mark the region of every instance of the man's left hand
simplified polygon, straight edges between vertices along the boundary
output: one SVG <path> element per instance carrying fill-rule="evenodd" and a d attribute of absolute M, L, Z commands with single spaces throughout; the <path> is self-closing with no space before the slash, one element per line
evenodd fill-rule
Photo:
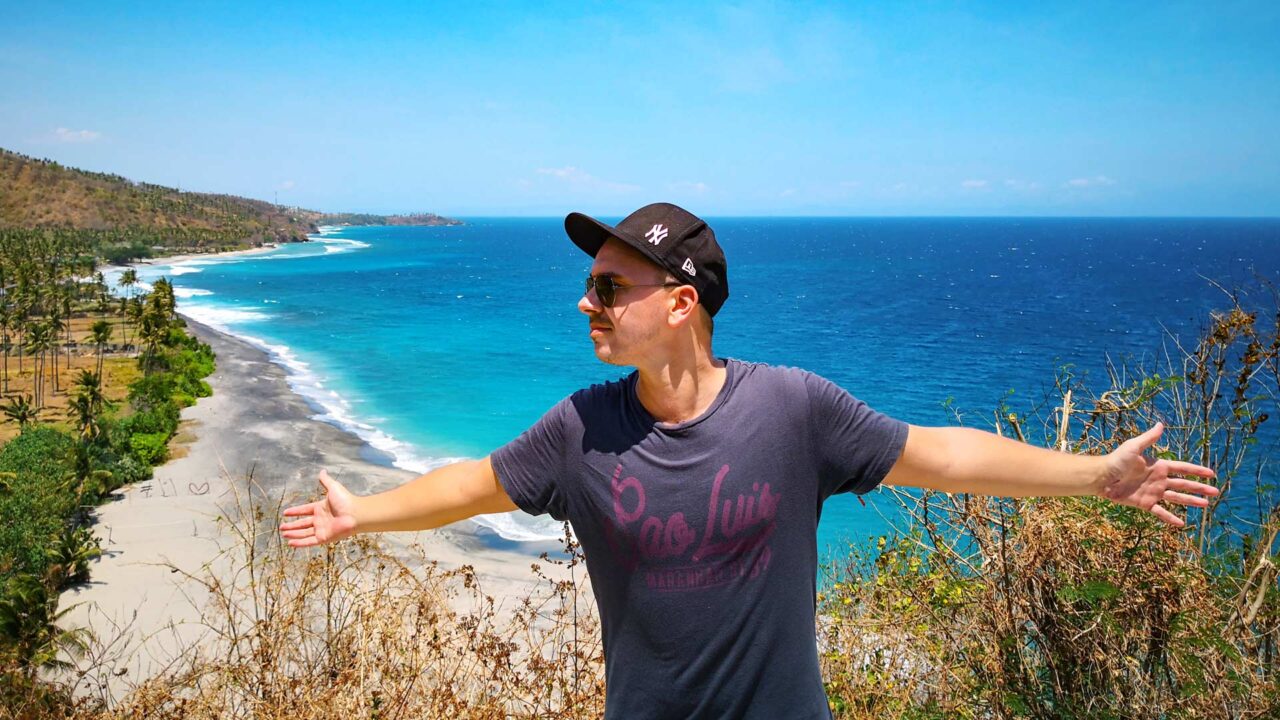
<path fill-rule="evenodd" d="M 1163 502 L 1203 508 L 1209 505 L 1208 497 L 1217 496 L 1220 490 L 1210 485 L 1171 475 L 1200 477 L 1209 479 L 1217 477 L 1213 470 L 1199 465 L 1177 461 L 1151 459 L 1144 454 L 1160 437 L 1164 429 L 1163 423 L 1159 423 L 1144 433 L 1125 442 L 1106 457 L 1106 469 L 1099 495 L 1120 504 L 1139 508 L 1150 512 L 1163 521 L 1175 527 L 1183 527 L 1186 523 L 1159 503 Z"/>

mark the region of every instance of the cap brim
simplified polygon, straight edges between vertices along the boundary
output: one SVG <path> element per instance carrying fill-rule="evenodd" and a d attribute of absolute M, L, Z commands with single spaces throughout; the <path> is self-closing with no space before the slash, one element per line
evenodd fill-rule
<path fill-rule="evenodd" d="M 601 248 L 610 237 L 623 238 L 617 229 L 582 213 L 574 212 L 566 216 L 564 224 L 566 233 L 575 244 L 590 256 L 595 257 Z"/>

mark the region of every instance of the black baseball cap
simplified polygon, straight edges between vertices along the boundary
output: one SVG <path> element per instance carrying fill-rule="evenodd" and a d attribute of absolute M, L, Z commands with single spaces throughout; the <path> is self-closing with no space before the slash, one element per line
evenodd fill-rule
<path fill-rule="evenodd" d="M 712 230 L 704 221 L 680 207 L 669 203 L 654 203 L 638 209 L 613 227 L 581 213 L 570 213 L 565 220 L 565 230 L 571 240 L 586 253 L 594 258 L 609 237 L 615 238 L 634 248 L 684 283 L 691 285 L 697 289 L 700 302 L 713 317 L 729 296 L 726 260 Z"/>

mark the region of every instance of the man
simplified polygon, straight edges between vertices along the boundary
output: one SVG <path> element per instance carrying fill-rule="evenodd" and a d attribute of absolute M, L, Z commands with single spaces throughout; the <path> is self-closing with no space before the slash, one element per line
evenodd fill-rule
<path fill-rule="evenodd" d="M 298 520 L 281 524 L 282 535 L 296 548 L 331 542 L 356 533 L 433 528 L 478 514 L 519 509 L 569 520 L 584 549 L 604 632 L 608 718 L 828 718 L 829 712 L 820 674 L 814 625 L 818 522 L 825 499 L 838 492 L 866 493 L 882 482 L 947 491 L 1009 496 L 1096 495 L 1144 509 L 1176 527 L 1184 523 L 1160 503 L 1205 507 L 1216 488 L 1170 474 L 1212 477 L 1210 469 L 1186 463 L 1148 460 L 1143 454 L 1163 432 L 1160 424 L 1105 457 L 1080 456 L 1041 449 L 974 429 L 915 427 L 877 412 L 828 381 L 805 371 L 716 358 L 712 350 L 712 318 L 728 297 L 727 264 L 710 226 L 681 208 L 661 203 L 642 208 L 612 227 L 576 212 L 565 219 L 567 235 L 595 260 L 578 308 L 586 315 L 596 355 L 605 362 L 637 368 L 625 379 L 575 392 L 519 437 L 484 459 L 443 467 L 385 493 L 357 498 L 321 471 L 326 498 L 284 511 Z"/>

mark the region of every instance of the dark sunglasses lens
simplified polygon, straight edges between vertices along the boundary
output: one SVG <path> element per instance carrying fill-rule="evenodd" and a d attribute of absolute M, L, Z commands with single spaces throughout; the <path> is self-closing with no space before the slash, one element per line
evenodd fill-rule
<path fill-rule="evenodd" d="M 599 277 L 588 277 L 586 280 L 586 291 L 589 292 L 594 288 L 602 306 L 607 307 L 612 307 L 615 297 L 615 287 L 612 277 L 606 276 Z"/>

